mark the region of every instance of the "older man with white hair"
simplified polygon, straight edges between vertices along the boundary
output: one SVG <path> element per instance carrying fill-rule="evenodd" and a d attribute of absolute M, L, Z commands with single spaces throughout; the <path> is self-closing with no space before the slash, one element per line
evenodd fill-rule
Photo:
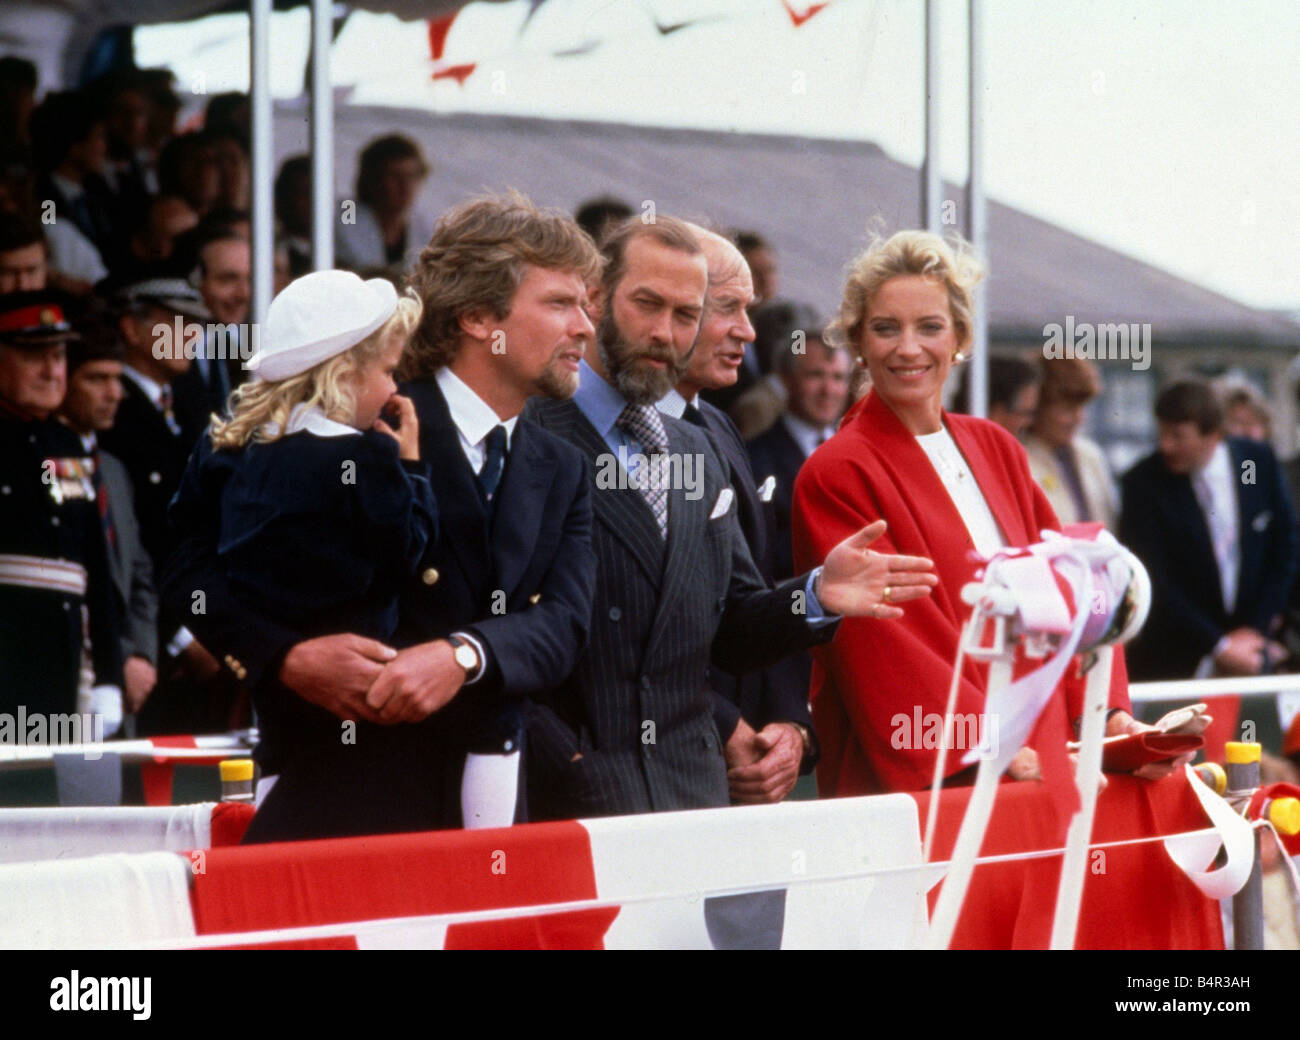
<path fill-rule="evenodd" d="M 755 294 L 751 271 L 739 249 L 722 235 L 692 224 L 708 265 L 708 287 L 704 314 L 686 372 L 658 405 L 660 412 L 692 422 L 710 433 L 729 469 L 729 479 L 737 501 L 740 527 L 753 558 L 769 587 L 773 585 L 765 513 L 770 507 L 771 490 L 759 491 L 739 432 L 724 412 L 700 398 L 700 391 L 727 387 L 735 384 L 747 347 L 755 335 L 747 313 Z M 801 773 L 810 772 L 819 757 L 807 700 L 808 687 L 795 657 L 764 669 L 736 676 L 715 666 L 710 671 L 711 686 L 726 699 L 714 713 L 721 733 L 727 738 L 729 787 L 733 801 L 744 803 L 777 802 L 789 795 Z"/>

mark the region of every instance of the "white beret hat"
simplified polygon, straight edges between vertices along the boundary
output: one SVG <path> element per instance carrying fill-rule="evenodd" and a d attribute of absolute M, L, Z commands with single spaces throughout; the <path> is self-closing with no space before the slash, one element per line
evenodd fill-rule
<path fill-rule="evenodd" d="M 364 280 L 354 273 L 340 270 L 323 270 L 304 275 L 286 286 L 270 303 L 259 349 L 248 360 L 247 367 L 255 373 L 255 378 L 276 381 L 300 374 L 358 344 L 390 319 L 397 309 L 398 294 L 392 283 L 384 279 Z"/>

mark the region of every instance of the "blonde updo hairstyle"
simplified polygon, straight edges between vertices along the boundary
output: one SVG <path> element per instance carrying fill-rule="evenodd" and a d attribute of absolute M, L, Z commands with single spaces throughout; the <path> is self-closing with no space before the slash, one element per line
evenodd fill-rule
<path fill-rule="evenodd" d="M 420 321 L 423 309 L 420 298 L 409 292 L 399 297 L 396 310 L 386 323 L 354 346 L 302 373 L 277 381 L 260 380 L 242 385 L 233 392 L 230 401 L 230 418 L 223 420 L 214 414 L 211 423 L 211 437 L 214 450 L 239 450 L 250 442 L 267 443 L 282 438 L 292 410 L 299 404 L 318 408 L 327 418 L 349 425 L 355 416 L 356 378 L 370 362 L 381 356 L 396 338 L 405 345 Z"/>
<path fill-rule="evenodd" d="M 846 348 L 861 363 L 861 337 L 868 314 L 869 302 L 888 280 L 901 276 L 922 276 L 940 283 L 947 292 L 950 312 L 960 352 L 967 353 L 973 334 L 973 289 L 983 276 L 983 269 L 965 241 L 957 237 L 951 243 L 938 235 L 922 230 L 903 230 L 887 238 L 876 236 L 865 250 L 850 265 L 838 314 L 826 332 L 828 340 Z"/>

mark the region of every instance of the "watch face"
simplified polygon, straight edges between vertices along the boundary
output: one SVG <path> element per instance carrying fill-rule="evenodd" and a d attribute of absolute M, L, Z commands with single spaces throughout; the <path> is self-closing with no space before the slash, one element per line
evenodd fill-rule
<path fill-rule="evenodd" d="M 454 655 L 457 664 L 468 671 L 473 670 L 477 665 L 477 656 L 474 650 L 464 642 L 456 647 Z"/>

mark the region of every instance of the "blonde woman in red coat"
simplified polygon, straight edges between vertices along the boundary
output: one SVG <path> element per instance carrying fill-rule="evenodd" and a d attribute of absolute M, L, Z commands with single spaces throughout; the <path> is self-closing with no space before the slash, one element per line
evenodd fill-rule
<path fill-rule="evenodd" d="M 813 718 L 824 749 L 817 776 L 822 796 L 920 790 L 929 786 L 938 752 L 932 736 L 940 731 L 961 628 L 970 611 L 959 596 L 983 558 L 1003 547 L 1037 543 L 1042 529 L 1060 527 L 1046 497 L 1030 475 L 1025 451 L 1009 433 L 989 421 L 944 412 L 941 401 L 948 374 L 970 348 L 973 286 L 980 276 L 978 263 L 934 234 L 907 230 L 875 244 L 853 262 L 834 327 L 870 380 L 870 391 L 846 414 L 839 431 L 807 460 L 796 481 L 792 525 L 796 567 L 808 567 L 847 536 L 879 518 L 888 521 L 880 550 L 931 558 L 940 580 L 931 597 L 909 603 L 895 620 L 844 619 L 833 643 L 818 651 L 812 682 Z M 1072 740 L 1071 722 L 1081 714 L 1084 683 L 1072 670 L 1031 740 Z M 1131 719 L 1122 651 L 1115 656 L 1107 734 L 1150 728 Z M 987 668 L 965 663 L 955 711 L 981 726 Z M 1026 746 L 1008 769 L 1013 779 L 1038 776 L 1037 754 Z M 961 783 L 974 775 L 958 752 L 946 758 L 946 782 Z"/>

